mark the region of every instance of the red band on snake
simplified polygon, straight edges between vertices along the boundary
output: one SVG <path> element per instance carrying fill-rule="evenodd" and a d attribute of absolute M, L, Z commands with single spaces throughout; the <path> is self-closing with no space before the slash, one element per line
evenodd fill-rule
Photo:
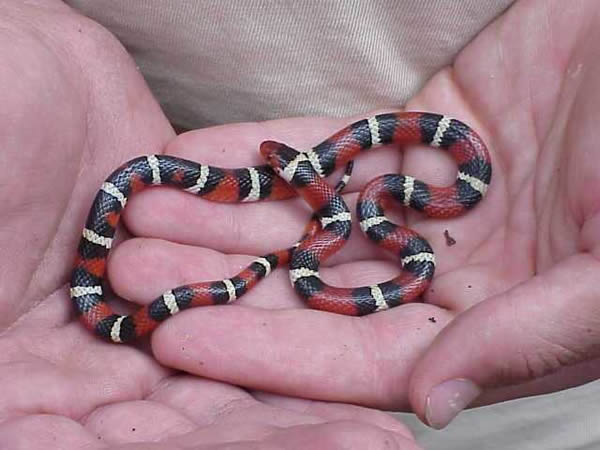
<path fill-rule="evenodd" d="M 296 291 L 311 308 L 349 315 L 365 315 L 409 302 L 418 301 L 431 282 L 435 267 L 434 254 L 428 242 L 416 232 L 394 223 L 385 216 L 385 209 L 392 203 L 407 206 L 435 218 L 455 217 L 475 206 L 484 196 L 491 180 L 492 169 L 488 150 L 478 135 L 464 123 L 438 114 L 414 112 L 403 112 L 377 115 L 351 124 L 308 151 L 297 151 L 283 144 L 268 141 L 261 144 L 260 151 L 267 161 L 266 165 L 234 169 L 219 168 L 165 155 L 150 155 L 136 158 L 124 164 L 109 176 L 96 196 L 86 222 L 72 275 L 70 294 L 76 311 L 85 325 L 103 338 L 119 343 L 132 341 L 150 332 L 161 322 L 180 311 L 192 307 L 230 303 L 243 295 L 278 266 L 289 264 L 290 279 Z M 222 280 L 190 284 L 169 290 L 131 315 L 116 315 L 106 301 L 103 292 L 107 258 L 121 213 L 131 195 L 147 186 L 172 186 L 215 202 L 249 202 L 286 199 L 299 194 L 315 212 L 299 242 L 293 247 L 268 254 L 256 259 L 236 276 Z M 408 176 L 391 174 L 378 177 L 368 183 L 359 196 L 357 214 L 361 228 L 370 239 L 399 258 L 401 269 L 397 278 L 370 286 L 347 288 L 328 286 L 319 276 L 320 263 L 340 249 L 349 238 L 351 227 L 350 211 L 340 194 L 351 174 L 353 160 L 363 151 L 386 143 L 401 146 L 420 144 L 445 149 L 455 159 L 458 169 L 456 182 L 448 187 L 432 186 Z M 346 165 L 345 176 L 334 190 L 323 180 L 336 169 Z"/>

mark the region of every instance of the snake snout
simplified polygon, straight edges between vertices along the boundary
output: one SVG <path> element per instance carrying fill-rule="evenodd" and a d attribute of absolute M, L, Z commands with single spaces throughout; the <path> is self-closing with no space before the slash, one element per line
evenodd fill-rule
<path fill-rule="evenodd" d="M 294 158 L 298 153 L 297 151 L 286 145 L 278 142 L 269 140 L 261 143 L 259 151 L 267 163 L 277 171 L 286 167 L 290 160 Z"/>
<path fill-rule="evenodd" d="M 268 160 L 280 149 L 285 145 L 275 141 L 267 140 L 260 144 L 259 150 L 262 156 L 267 160 Z"/>

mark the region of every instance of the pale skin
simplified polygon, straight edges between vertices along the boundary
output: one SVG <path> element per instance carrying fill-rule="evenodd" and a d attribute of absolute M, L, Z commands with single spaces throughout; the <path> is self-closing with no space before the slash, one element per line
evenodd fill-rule
<path fill-rule="evenodd" d="M 494 167 L 493 182 L 483 203 L 461 218 L 441 222 L 403 211 L 397 216 L 430 240 L 438 261 L 436 277 L 423 302 L 356 319 L 307 310 L 291 289 L 285 270 L 279 270 L 234 305 L 189 310 L 166 321 L 141 348 L 111 345 L 94 338 L 73 318 L 66 286 L 82 222 L 98 185 L 115 166 L 142 153 L 166 153 L 216 165 L 238 167 L 261 162 L 257 150 L 261 140 L 276 139 L 301 148 L 313 145 L 358 117 L 339 119 L 306 118 L 221 126 L 176 136 L 127 55 L 103 29 L 73 14 L 57 2 L 0 2 L 2 21 L 1 58 L 12 62 L 0 66 L 2 98 L 0 143 L 1 203 L 5 211 L 0 230 L 0 325 L 0 376 L 4 394 L 0 399 L 0 439 L 41 439 L 54 433 L 72 449 L 89 442 L 116 447 L 141 440 L 169 439 L 183 448 L 201 440 L 205 448 L 219 448 L 225 438 L 238 440 L 239 448 L 253 448 L 247 439 L 259 439 L 275 448 L 306 445 L 308 439 L 348 439 L 348 430 L 403 448 L 417 448 L 407 430 L 381 412 L 360 407 L 292 399 L 258 391 L 396 410 L 411 408 L 432 426 L 443 427 L 452 416 L 439 413 L 434 387 L 447 380 L 470 379 L 468 397 L 481 404 L 578 385 L 599 377 L 600 305 L 599 301 L 600 183 L 595 131 L 600 108 L 599 5 L 593 2 L 519 1 L 502 17 L 490 25 L 406 105 L 406 109 L 442 112 L 470 123 L 489 145 Z M 176 285 L 231 276 L 256 256 L 294 243 L 310 213 L 300 200 L 249 205 L 218 205 L 169 189 L 154 189 L 132 198 L 123 219 L 134 237 L 115 248 L 109 263 L 110 284 L 119 295 L 142 305 Z M 456 174 L 453 162 L 439 151 L 380 149 L 359 159 L 345 199 L 352 206 L 363 183 L 393 167 L 431 183 L 450 184 Z M 350 243 L 322 269 L 325 280 L 337 285 L 365 285 L 392 277 L 398 269 L 355 229 Z M 446 246 L 445 229 L 458 243 Z"/>
<path fill-rule="evenodd" d="M 0 230 L 1 253 L 0 272 L 0 448 L 122 449 L 236 449 L 375 448 L 418 449 L 406 427 L 385 413 L 359 406 L 296 399 L 253 391 L 171 370 L 160 365 L 148 349 L 117 346 L 99 341 L 74 320 L 66 287 L 76 243 L 90 202 L 100 181 L 117 165 L 142 151 L 160 153 L 176 136 L 129 57 L 115 39 L 98 26 L 74 14 L 59 2 L 39 2 L 35 5 L 5 1 L 0 3 L 0 56 L 6 63 L 0 68 L 1 110 L 0 164 L 3 177 L 0 202 L 5 209 Z"/>

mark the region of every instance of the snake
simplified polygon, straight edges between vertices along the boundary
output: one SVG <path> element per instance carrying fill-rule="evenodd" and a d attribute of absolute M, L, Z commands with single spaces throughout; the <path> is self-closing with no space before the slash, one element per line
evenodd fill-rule
<path fill-rule="evenodd" d="M 278 267 L 287 265 L 291 283 L 296 293 L 313 309 L 352 316 L 362 316 L 420 300 L 432 281 L 436 264 L 433 250 L 426 239 L 411 229 L 393 222 L 385 213 L 390 206 L 408 207 L 429 217 L 443 219 L 459 216 L 477 205 L 487 192 L 492 177 L 492 166 L 489 151 L 480 136 L 464 122 L 442 114 L 426 112 L 402 111 L 375 115 L 352 123 L 308 150 L 299 150 L 275 141 L 261 142 L 259 150 L 266 164 L 240 168 L 221 168 L 163 154 L 153 154 L 136 157 L 117 168 L 102 184 L 94 199 L 80 238 L 70 283 L 70 295 L 74 309 L 83 324 L 96 335 L 115 343 L 131 342 L 153 331 L 160 323 L 179 312 L 192 307 L 228 304 L 243 296 Z M 301 197 L 313 211 L 300 239 L 288 248 L 274 251 L 256 258 L 238 274 L 221 280 L 197 282 L 169 289 L 150 303 L 129 314 L 117 314 L 107 301 L 105 294 L 107 261 L 121 214 L 131 196 L 143 189 L 154 186 L 170 186 L 210 201 L 226 203 L 245 203 Z M 350 179 L 355 158 L 373 148 L 391 144 L 400 148 L 417 145 L 440 149 L 449 153 L 456 163 L 457 175 L 453 185 L 438 187 L 409 176 L 394 173 L 378 176 L 367 183 L 358 196 L 356 213 L 360 228 L 369 239 L 399 259 L 399 275 L 390 280 L 368 286 L 342 287 L 328 285 L 319 274 L 320 264 L 342 248 L 350 236 L 352 223 L 351 212 L 341 194 Z M 335 188 L 326 182 L 327 177 L 345 166 L 343 176 Z"/>

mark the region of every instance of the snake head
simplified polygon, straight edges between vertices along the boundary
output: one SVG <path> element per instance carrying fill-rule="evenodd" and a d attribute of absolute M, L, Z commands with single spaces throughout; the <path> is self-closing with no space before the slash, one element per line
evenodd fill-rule
<path fill-rule="evenodd" d="M 265 141 L 260 144 L 260 153 L 266 161 L 274 170 L 277 174 L 285 179 L 287 179 L 284 172 L 290 163 L 296 159 L 300 152 L 282 143 L 271 141 Z"/>

